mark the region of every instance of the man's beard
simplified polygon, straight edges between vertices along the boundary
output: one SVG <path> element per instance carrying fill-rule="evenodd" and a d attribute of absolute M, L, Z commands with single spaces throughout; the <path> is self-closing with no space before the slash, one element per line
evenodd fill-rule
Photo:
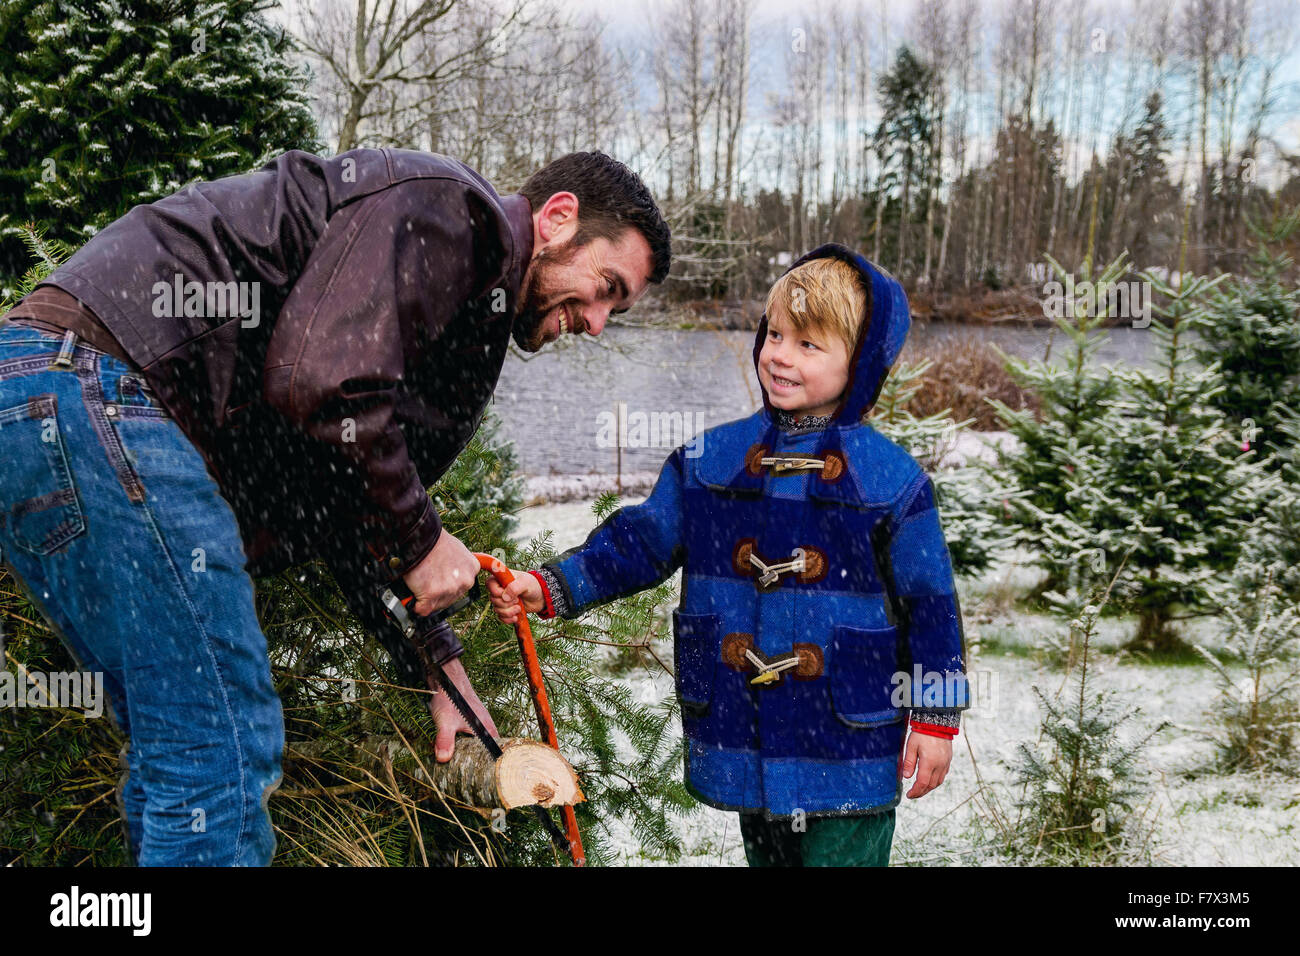
<path fill-rule="evenodd" d="M 526 277 L 516 318 L 512 327 L 512 335 L 519 348 L 529 353 L 538 351 L 544 343 L 544 330 L 542 326 L 545 315 L 559 303 L 553 303 L 549 309 L 544 309 L 544 305 L 552 296 L 549 280 L 552 266 L 568 265 L 579 250 L 571 240 L 558 249 L 544 248 L 533 258 Z"/>

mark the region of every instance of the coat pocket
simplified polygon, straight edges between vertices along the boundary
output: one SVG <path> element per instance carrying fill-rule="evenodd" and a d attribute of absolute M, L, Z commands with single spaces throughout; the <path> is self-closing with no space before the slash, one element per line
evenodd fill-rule
<path fill-rule="evenodd" d="M 22 405 L 0 411 L 0 445 L 5 451 L 5 472 L 0 484 L 0 509 L 17 548 L 36 556 L 47 556 L 57 551 L 86 530 L 86 523 L 76 492 L 57 416 L 57 401 L 54 395 L 39 395 Z"/>
<path fill-rule="evenodd" d="M 893 679 L 898 670 L 898 628 L 894 626 L 870 629 L 838 625 L 833 632 L 829 685 L 833 711 L 842 722 L 854 727 L 873 727 L 893 723 L 903 719 L 905 711 L 893 703 L 892 696 L 896 683 Z"/>
<path fill-rule="evenodd" d="M 719 630 L 720 618 L 715 614 L 688 614 L 675 609 L 673 613 L 674 641 L 674 662 L 678 694 L 685 716 L 701 717 L 707 714 L 712 697 L 715 674 L 721 651 Z"/>

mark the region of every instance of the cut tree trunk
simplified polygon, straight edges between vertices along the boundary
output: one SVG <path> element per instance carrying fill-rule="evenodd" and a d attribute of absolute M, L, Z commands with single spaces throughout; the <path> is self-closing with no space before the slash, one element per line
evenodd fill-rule
<path fill-rule="evenodd" d="M 504 754 L 495 761 L 480 740 L 462 736 L 457 742 L 453 758 L 445 764 L 426 762 L 434 786 L 447 795 L 475 807 L 511 809 L 517 807 L 537 805 L 547 807 L 576 804 L 585 801 L 577 776 L 564 756 L 544 743 L 524 738 L 510 738 L 499 741 Z"/>
<path fill-rule="evenodd" d="M 473 807 L 509 809 L 534 805 L 545 807 L 576 804 L 585 800 L 577 776 L 563 755 L 546 744 L 526 738 L 505 738 L 498 741 L 504 753 L 498 761 L 493 759 L 482 742 L 473 737 L 459 736 L 452 759 L 444 764 L 427 757 L 422 763 L 428 775 L 416 769 L 415 776 L 450 798 Z M 371 737 L 362 742 L 362 751 L 380 761 L 393 759 L 406 748 L 393 739 Z"/>
<path fill-rule="evenodd" d="M 536 805 L 547 807 L 577 804 L 585 801 L 577 776 L 564 756 L 544 743 L 526 738 L 503 738 L 499 742 L 504 754 L 494 761 L 481 741 L 468 736 L 458 736 L 452 759 L 444 764 L 437 763 L 431 753 L 422 756 L 420 765 L 412 767 L 409 749 L 400 741 L 386 736 L 366 736 L 356 747 L 347 763 L 357 767 L 368 766 L 381 777 L 392 780 L 393 763 L 401 763 L 408 774 L 454 801 L 479 809 L 508 809 Z M 325 748 L 320 741 L 302 741 L 291 746 L 290 757 L 344 765 L 324 756 Z"/>

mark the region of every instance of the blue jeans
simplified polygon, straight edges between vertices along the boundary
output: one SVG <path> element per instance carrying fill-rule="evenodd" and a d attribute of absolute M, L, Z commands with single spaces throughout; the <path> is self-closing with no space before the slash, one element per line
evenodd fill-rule
<path fill-rule="evenodd" d="M 276 847 L 266 801 L 280 781 L 284 728 L 235 515 L 208 473 L 203 459 L 147 388 L 139 371 L 76 340 L 60 354 L 66 337 L 0 320 L 0 554 L 85 670 L 101 672 L 112 715 L 129 741 L 119 802 L 125 815 L 132 856 L 141 865 L 268 865 Z"/>

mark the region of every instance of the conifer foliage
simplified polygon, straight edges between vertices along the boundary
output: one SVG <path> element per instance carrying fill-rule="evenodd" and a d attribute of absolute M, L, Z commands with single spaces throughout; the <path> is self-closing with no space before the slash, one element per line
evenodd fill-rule
<path fill-rule="evenodd" d="M 933 480 L 954 572 L 969 574 L 983 572 L 1004 556 L 1015 541 L 1002 522 L 1002 500 L 1017 493 L 1000 474 L 984 467 L 939 468 L 940 460 L 954 448 L 962 431 L 968 427 L 971 420 L 955 423 L 948 408 L 920 419 L 906 407 L 921 387 L 932 360 L 927 359 L 914 366 L 900 362 L 888 376 L 866 423 L 913 455 Z"/>
<path fill-rule="evenodd" d="M 1239 430 L 1212 402 L 1225 388 L 1218 363 L 1196 369 L 1189 341 L 1193 327 L 1202 322 L 1209 294 L 1225 278 L 1183 277 L 1175 287 L 1148 270 L 1142 276 L 1166 302 L 1153 308 L 1168 324 L 1153 322 L 1147 332 L 1155 337 L 1158 358 L 1152 369 L 1125 367 L 1119 374 L 1120 396 L 1106 403 L 1111 410 L 1099 449 L 1106 494 L 1097 498 L 1090 519 L 1111 568 L 1119 555 L 1126 558 L 1114 589 L 1120 602 L 1139 615 L 1134 645 L 1159 651 L 1172 650 L 1181 640 L 1170 624 L 1177 612 L 1210 612 L 1209 587 L 1216 577 L 1232 569 L 1240 552 L 1242 538 L 1277 484 L 1253 452 L 1241 450 Z"/>
<path fill-rule="evenodd" d="M 1208 587 L 1235 565 L 1243 541 L 1281 485 L 1277 477 L 1241 439 L 1241 427 L 1216 404 L 1226 389 L 1219 361 L 1198 367 L 1194 354 L 1194 331 L 1210 322 L 1211 295 L 1225 278 L 1181 277 L 1175 286 L 1150 270 L 1140 276 L 1161 302 L 1151 306 L 1162 321 L 1152 321 L 1142 333 L 1154 337 L 1153 367 L 1094 368 L 1101 337 L 1094 334 L 1109 314 L 1110 297 L 1076 298 L 1072 316 L 1056 319 L 1072 343 L 1063 363 L 1025 362 L 1006 356 L 1009 372 L 1041 398 L 1042 418 L 992 402 L 1020 443 L 1019 451 L 1001 457 L 1023 494 L 1007 503 L 1020 537 L 1048 573 L 1041 590 L 1048 596 L 1059 594 L 1070 580 L 1083 590 L 1110 580 L 1115 604 L 1138 615 L 1133 647 L 1163 652 L 1175 649 L 1182 641 L 1172 622 L 1177 618 L 1213 612 Z M 1093 287 L 1111 285 L 1123 275 L 1123 256 L 1102 270 Z M 1074 283 L 1057 262 L 1048 259 L 1061 284 Z M 1077 287 L 1090 278 L 1090 264 L 1085 261 Z"/>
<path fill-rule="evenodd" d="M 1264 568 L 1271 570 L 1274 585 L 1294 604 L 1300 604 L 1300 411 L 1279 419 L 1277 426 L 1281 439 L 1277 444 L 1277 451 L 1264 463 L 1273 465 L 1280 480 L 1272 489 L 1262 515 L 1248 530 L 1241 550 L 1243 558 L 1234 574 L 1248 582 L 1249 586 L 1259 587 L 1263 584 Z"/>
<path fill-rule="evenodd" d="M 1207 304 L 1194 325 L 1197 336 L 1193 354 L 1202 365 L 1219 364 L 1224 387 L 1211 401 L 1229 421 L 1238 424 L 1243 444 L 1273 450 L 1291 446 L 1292 439 L 1282 431 L 1283 422 L 1300 411 L 1300 286 L 1294 285 L 1294 262 L 1284 253 L 1285 243 L 1300 229 L 1300 206 L 1266 225 L 1250 224 L 1257 243 L 1245 276 L 1232 276 Z M 1282 467 L 1281 459 L 1269 461 L 1270 468 Z"/>
<path fill-rule="evenodd" d="M 1076 289 L 1109 287 L 1120 280 L 1126 270 L 1126 256 L 1121 256 L 1095 273 L 1090 260 L 1085 260 L 1077 277 L 1047 255 L 1055 282 L 1060 286 L 1045 307 L 1068 344 L 1061 359 L 1022 360 L 998 350 L 1015 382 L 1038 396 L 1042 408 L 1036 416 L 1032 409 L 1013 410 L 1001 401 L 989 399 L 998 416 L 1019 442 L 1016 453 L 999 453 L 999 463 L 1020 493 L 1008 496 L 1004 510 L 1019 542 L 1028 546 L 1047 575 L 1042 590 L 1059 589 L 1084 560 L 1092 568 L 1098 545 L 1090 516 L 1091 505 L 1105 480 L 1095 456 L 1107 427 L 1107 403 L 1118 395 L 1119 383 L 1111 369 L 1097 366 L 1096 353 L 1105 342 L 1100 330 L 1110 316 L 1107 296 L 1074 294 Z"/>
<path fill-rule="evenodd" d="M 1023 862 L 1074 865 L 1123 865 L 1144 861 L 1148 826 L 1139 805 L 1147 789 L 1139 759 L 1146 745 L 1168 725 L 1164 720 L 1142 735 L 1129 730 L 1141 713 L 1140 708 L 1123 706 L 1113 692 L 1093 690 L 1091 667 L 1095 666 L 1091 644 L 1104 597 L 1099 604 L 1085 604 L 1073 590 L 1068 598 L 1057 599 L 1058 610 L 1076 614 L 1070 625 L 1080 652 L 1076 676 L 1061 696 L 1051 697 L 1033 687 L 1042 709 L 1040 741 L 1033 746 L 1023 742 L 1018 746 L 1015 767 L 1017 783 L 1024 788 L 1018 821 L 1003 849 Z"/>
<path fill-rule="evenodd" d="M 0 6 L 0 277 L 16 277 L 27 267 L 18 229 L 29 220 L 46 226 L 54 237 L 77 245 L 137 204 L 158 200 L 187 184 L 251 170 L 290 148 L 319 149 L 305 88 L 306 75 L 287 58 L 291 40 L 263 17 L 268 0 L 211 0 L 195 5 L 156 0 L 8 0 Z"/>
<path fill-rule="evenodd" d="M 1284 566 L 1244 559 L 1228 585 L 1215 590 L 1225 638 L 1223 648 L 1214 651 L 1199 643 L 1195 647 L 1214 670 L 1221 691 L 1215 712 L 1220 726 L 1214 735 L 1223 769 L 1275 770 L 1294 773 L 1295 742 L 1300 731 L 1300 710 L 1295 685 L 1300 676 L 1300 605 L 1289 601 L 1275 580 Z"/>

